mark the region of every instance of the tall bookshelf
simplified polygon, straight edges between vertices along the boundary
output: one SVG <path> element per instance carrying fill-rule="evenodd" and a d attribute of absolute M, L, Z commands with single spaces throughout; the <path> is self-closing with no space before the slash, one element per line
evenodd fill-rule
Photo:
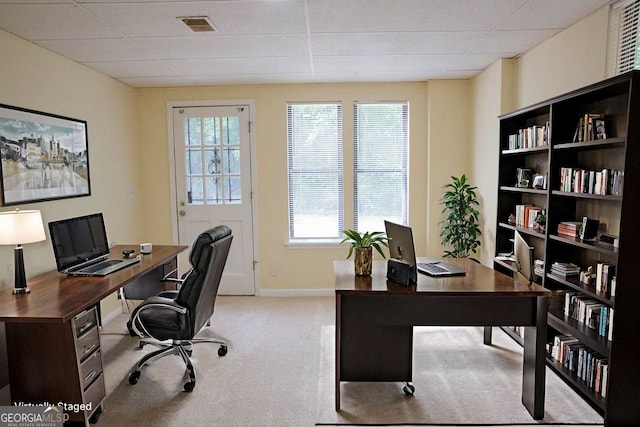
<path fill-rule="evenodd" d="M 497 203 L 496 256 L 513 250 L 514 229 L 518 231 L 534 249 L 534 257 L 544 261 L 544 271 L 535 280 L 554 292 L 548 315 L 548 365 L 593 407 L 603 415 L 607 427 L 640 425 L 640 371 L 637 361 L 640 355 L 640 286 L 635 269 L 640 267 L 640 194 L 638 190 L 640 183 L 640 71 L 632 71 L 513 112 L 500 117 L 499 181 Z M 602 291 L 592 284 L 583 284 L 576 275 L 564 277 L 551 271 L 554 262 L 575 263 L 582 270 L 602 264 L 613 266 L 616 280 L 615 296 L 610 295 L 610 288 Z M 584 216 L 601 221 L 607 228 L 598 230 L 598 236 L 604 233 L 618 238 L 616 245 L 598 239 L 590 240 L 558 234 L 558 224 L 565 222 L 581 222 Z M 577 339 L 577 344 L 563 348 L 581 355 L 580 362 L 584 359 L 598 368 L 607 365 L 596 378 L 588 381 L 581 377 L 588 377 L 582 368 L 572 370 L 552 355 L 554 341 Z M 601 315 L 606 311 L 605 320 L 614 312 L 609 340 L 608 325 L 588 325 L 573 318 L 567 310 L 567 300 L 576 302 L 576 296 Z M 515 215 L 518 204 L 539 207 L 546 211 L 546 226 L 544 230 L 509 221 L 509 215 Z M 610 188 L 605 194 L 595 194 L 589 184 L 602 170 L 612 181 L 613 171 L 624 171 L 623 190 Z M 519 180 L 518 169 L 531 171 L 531 175 L 544 177 L 543 184 L 535 188 L 524 180 Z M 508 274 L 516 270 L 513 263 L 496 258 L 493 267 Z M 604 123 L 605 135 L 590 131 L 588 122 L 597 127 Z M 544 128 L 542 143 L 530 135 L 539 135 L 539 128 Z M 505 327 L 506 332 L 518 340 L 520 335 Z M 606 370 L 607 379 L 603 388 L 602 376 Z M 575 185 L 567 188 L 569 176 Z M 580 366 L 593 371 L 587 362 Z M 577 132 L 582 117 L 581 132 Z"/>

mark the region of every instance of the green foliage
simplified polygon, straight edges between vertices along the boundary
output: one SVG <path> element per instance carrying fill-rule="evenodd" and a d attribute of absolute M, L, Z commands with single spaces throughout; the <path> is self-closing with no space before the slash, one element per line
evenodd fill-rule
<path fill-rule="evenodd" d="M 445 250 L 444 257 L 455 258 L 462 258 L 476 252 L 481 243 L 478 238 L 481 233 L 478 222 L 479 212 L 475 207 L 479 205 L 475 191 L 477 188 L 467 183 L 466 177 L 463 173 L 459 178 L 452 176 L 452 182 L 444 186 L 446 190 L 440 201 L 444 206 L 442 211 L 444 218 L 440 223 L 442 227 L 440 235 L 442 244 L 450 246 L 453 250 Z"/>
<path fill-rule="evenodd" d="M 384 258 L 386 257 L 382 250 L 382 246 L 388 247 L 388 239 L 385 233 L 381 231 L 369 233 L 370 232 L 361 233 L 351 229 L 342 231 L 347 236 L 340 243 L 350 242 L 349 252 L 348 253 L 347 258 L 351 257 L 354 248 L 359 247 L 374 247 L 380 255 Z"/>

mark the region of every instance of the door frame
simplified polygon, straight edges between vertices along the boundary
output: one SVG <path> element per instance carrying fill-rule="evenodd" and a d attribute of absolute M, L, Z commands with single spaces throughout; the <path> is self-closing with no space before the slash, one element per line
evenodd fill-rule
<path fill-rule="evenodd" d="M 255 296 L 260 294 L 259 268 L 258 232 L 257 209 L 258 202 L 256 160 L 257 162 L 256 150 L 255 125 L 255 100 L 251 99 L 231 99 L 227 100 L 202 100 L 180 101 L 167 101 L 167 123 L 170 187 L 170 209 L 172 229 L 172 239 L 174 244 L 178 244 L 178 225 L 176 180 L 175 161 L 175 144 L 173 131 L 174 127 L 173 114 L 173 109 L 181 107 L 200 107 L 249 106 L 250 111 L 249 118 L 251 128 L 249 134 L 250 139 L 249 144 L 250 148 L 251 200 L 252 228 L 253 258 L 253 275 Z"/>

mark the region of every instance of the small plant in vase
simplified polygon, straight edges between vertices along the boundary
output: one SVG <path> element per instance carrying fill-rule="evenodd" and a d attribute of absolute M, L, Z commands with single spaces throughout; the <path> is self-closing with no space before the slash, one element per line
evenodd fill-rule
<path fill-rule="evenodd" d="M 354 264 L 355 274 L 358 276 L 367 276 L 371 274 L 373 253 L 373 247 L 384 259 L 386 257 L 382 250 L 382 246 L 388 247 L 388 238 L 384 232 L 369 232 L 361 233 L 351 229 L 342 231 L 346 236 L 340 243 L 350 243 L 349 251 L 347 255 L 347 259 L 351 257 L 355 253 Z"/>

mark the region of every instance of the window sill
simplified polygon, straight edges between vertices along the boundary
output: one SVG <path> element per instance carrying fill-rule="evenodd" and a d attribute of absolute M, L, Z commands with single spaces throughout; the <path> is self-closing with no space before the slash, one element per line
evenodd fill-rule
<path fill-rule="evenodd" d="M 293 239 L 285 242 L 285 247 L 290 248 L 308 248 L 335 249 L 344 247 L 340 243 L 341 239 Z"/>

